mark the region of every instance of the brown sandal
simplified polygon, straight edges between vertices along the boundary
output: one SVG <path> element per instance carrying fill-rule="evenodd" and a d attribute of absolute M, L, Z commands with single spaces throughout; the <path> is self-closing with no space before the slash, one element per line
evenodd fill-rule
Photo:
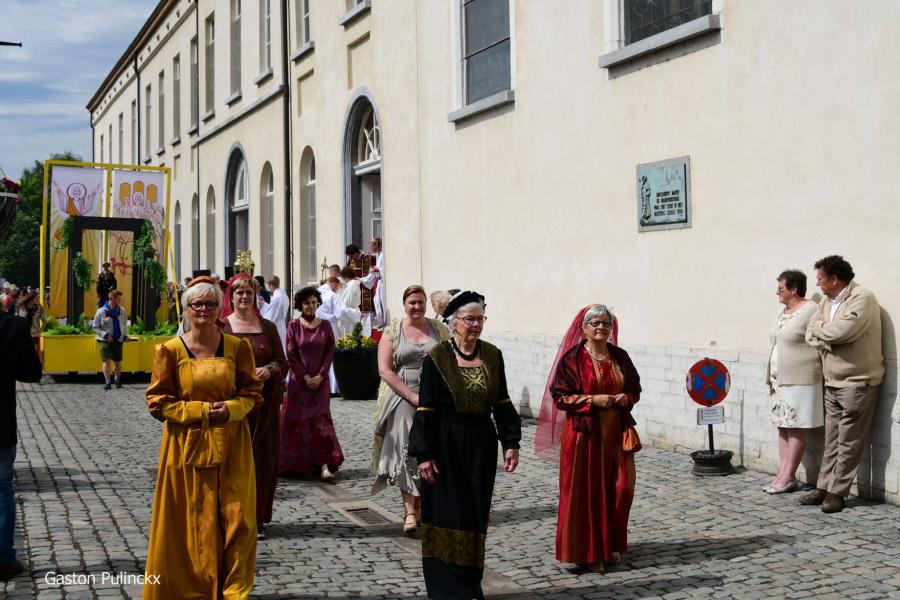
<path fill-rule="evenodd" d="M 405 513 L 404 520 L 403 533 L 407 535 L 415 534 L 418 528 L 418 520 L 415 513 Z M 413 516 L 414 518 L 412 525 L 408 525 L 408 517 Z"/>

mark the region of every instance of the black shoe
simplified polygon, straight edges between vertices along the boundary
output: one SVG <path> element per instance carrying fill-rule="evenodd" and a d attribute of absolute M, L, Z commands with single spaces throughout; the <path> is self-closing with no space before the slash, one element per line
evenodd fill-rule
<path fill-rule="evenodd" d="M 118 380 L 116 381 L 115 382 L 115 386 L 117 389 L 121 389 L 122 387 L 122 385 L 120 381 Z"/>
<path fill-rule="evenodd" d="M 0 581 L 6 581 L 15 577 L 24 572 L 25 568 L 23 564 L 20 561 L 16 560 L 11 563 L 6 565 L 0 565 Z"/>
<path fill-rule="evenodd" d="M 103 389 L 106 390 L 111 390 L 111 382 L 106 382 L 104 385 Z"/>

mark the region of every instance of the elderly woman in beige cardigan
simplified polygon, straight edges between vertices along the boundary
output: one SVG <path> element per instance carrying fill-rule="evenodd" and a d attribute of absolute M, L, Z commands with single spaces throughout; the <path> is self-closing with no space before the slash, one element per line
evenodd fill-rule
<path fill-rule="evenodd" d="M 785 306 L 770 332 L 771 352 L 766 372 L 766 380 L 769 385 L 771 402 L 770 423 L 778 428 L 780 466 L 777 474 L 771 483 L 763 488 L 767 493 L 774 494 L 793 492 L 800 486 L 795 475 L 806 446 L 806 430 L 824 426 L 823 378 L 821 362 L 818 350 L 806 342 L 805 337 L 807 326 L 816 313 L 816 304 L 805 299 L 807 277 L 799 270 L 785 270 L 777 277 L 779 301 Z"/>

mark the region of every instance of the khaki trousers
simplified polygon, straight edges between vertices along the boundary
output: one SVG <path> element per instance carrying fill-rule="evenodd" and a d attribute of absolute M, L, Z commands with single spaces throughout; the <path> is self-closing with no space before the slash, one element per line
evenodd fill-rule
<path fill-rule="evenodd" d="M 863 385 L 843 388 L 825 387 L 824 399 L 825 405 L 825 428 L 824 451 L 817 487 L 833 494 L 843 497 L 849 495 L 851 485 L 856 476 L 863 449 L 868 438 L 880 386 Z"/>

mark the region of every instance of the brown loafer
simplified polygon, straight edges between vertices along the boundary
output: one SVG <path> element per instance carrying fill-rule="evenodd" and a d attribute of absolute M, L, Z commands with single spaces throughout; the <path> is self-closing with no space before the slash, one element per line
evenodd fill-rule
<path fill-rule="evenodd" d="M 814 490 L 804 495 L 799 498 L 799 503 L 803 505 L 819 505 L 824 502 L 828 493 L 823 489 L 817 488 Z"/>
<path fill-rule="evenodd" d="M 845 507 L 845 503 L 844 498 L 838 495 L 830 493 L 827 493 L 826 497 L 820 506 L 823 513 L 832 513 L 841 512 Z"/>

